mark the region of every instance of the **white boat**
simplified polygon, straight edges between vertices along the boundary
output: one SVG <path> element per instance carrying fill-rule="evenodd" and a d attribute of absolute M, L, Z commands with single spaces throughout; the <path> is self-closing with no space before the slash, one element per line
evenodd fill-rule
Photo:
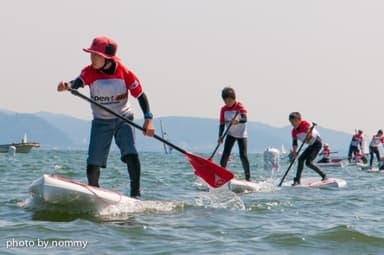
<path fill-rule="evenodd" d="M 125 196 L 117 192 L 101 188 L 91 186 L 61 176 L 49 174 L 45 174 L 36 180 L 30 185 L 29 190 L 33 198 L 39 202 L 49 206 L 49 205 L 61 207 L 64 211 L 77 212 L 93 212 L 98 211 L 112 205 L 117 205 L 122 201 L 134 204 L 141 201 L 136 199 Z"/>
<path fill-rule="evenodd" d="M 292 182 L 286 182 L 282 185 L 285 186 L 299 187 L 308 188 L 340 188 L 344 187 L 348 184 L 347 183 L 344 179 L 336 178 L 329 178 L 322 182 L 320 177 L 308 177 L 306 178 L 301 178 L 300 183 L 300 185 L 298 185 L 292 186 Z"/>
<path fill-rule="evenodd" d="M 273 191 L 277 189 L 275 184 L 270 183 L 265 181 L 255 182 L 248 181 L 234 178 L 229 183 L 229 187 L 233 192 L 238 193 L 258 192 L 262 192 Z"/>

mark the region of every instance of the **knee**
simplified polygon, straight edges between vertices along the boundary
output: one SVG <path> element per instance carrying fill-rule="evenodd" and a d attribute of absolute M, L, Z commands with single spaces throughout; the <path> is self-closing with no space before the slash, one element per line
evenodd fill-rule
<path fill-rule="evenodd" d="M 126 163 L 133 162 L 137 161 L 139 158 L 138 159 L 138 154 L 127 154 L 123 156 L 122 155 L 121 160 Z"/>
<path fill-rule="evenodd" d="M 305 162 L 306 167 L 307 166 L 308 167 L 312 166 L 312 161 L 308 160 Z"/>

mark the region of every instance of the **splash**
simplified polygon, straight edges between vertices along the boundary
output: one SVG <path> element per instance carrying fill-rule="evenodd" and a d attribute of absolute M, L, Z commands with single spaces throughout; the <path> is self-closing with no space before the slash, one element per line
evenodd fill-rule
<path fill-rule="evenodd" d="M 225 186 L 220 188 L 214 189 L 210 189 L 209 192 L 200 193 L 200 195 L 195 201 L 198 206 L 201 206 L 215 208 L 223 208 L 234 209 L 245 210 L 245 205 L 241 198 L 234 193 Z"/>

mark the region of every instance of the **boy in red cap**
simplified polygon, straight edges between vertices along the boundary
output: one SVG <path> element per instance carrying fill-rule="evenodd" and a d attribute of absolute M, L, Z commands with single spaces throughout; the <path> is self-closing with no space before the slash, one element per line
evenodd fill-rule
<path fill-rule="evenodd" d="M 147 136 L 153 136 L 155 131 L 152 120 L 153 116 L 151 112 L 147 97 L 143 90 L 140 82 L 134 73 L 122 64 L 120 60 L 116 55 L 118 44 L 113 40 L 104 36 L 99 36 L 94 39 L 90 47 L 83 49 L 86 52 L 90 53 L 91 64 L 85 67 L 77 78 L 68 82 L 62 81 L 58 84 L 57 91 L 64 91 L 70 88 L 77 89 L 86 85 L 89 86 L 91 99 L 107 107 L 111 110 L 129 119 L 133 120 L 133 114 L 128 103 L 128 95 L 130 94 L 137 99 L 143 112 L 145 121 L 143 127 Z M 140 197 L 140 174 L 141 170 L 139 158 L 135 145 L 133 128 L 127 123 L 97 106 L 98 105 L 91 105 L 93 116 L 87 162 L 87 172 L 88 184 L 94 186 L 99 186 L 100 168 L 105 168 L 112 140 L 115 136 L 115 141 L 120 150 L 121 156 L 121 160 L 126 163 L 130 177 L 131 197 Z"/>

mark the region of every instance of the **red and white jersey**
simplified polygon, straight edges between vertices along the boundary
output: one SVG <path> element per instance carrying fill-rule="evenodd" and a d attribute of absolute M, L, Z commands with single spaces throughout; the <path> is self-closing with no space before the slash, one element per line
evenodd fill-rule
<path fill-rule="evenodd" d="M 225 105 L 221 108 L 220 115 L 220 124 L 225 124 L 227 127 L 236 114 L 236 112 L 240 112 L 239 113 L 236 117 L 237 121 L 241 119 L 241 114 L 246 114 L 248 110 L 246 110 L 241 102 L 237 101 L 232 107 L 228 107 Z M 228 134 L 234 137 L 239 138 L 246 138 L 247 136 L 247 128 L 246 123 L 239 123 L 235 125 L 232 125 L 228 132 Z"/>
<path fill-rule="evenodd" d="M 84 68 L 81 73 L 79 78 L 82 79 L 84 84 L 90 86 L 90 95 L 93 100 L 107 107 L 118 114 L 125 115 L 130 114 L 130 107 L 128 103 L 128 96 L 129 92 L 136 98 L 140 96 L 143 92 L 141 84 L 135 74 L 127 68 L 120 62 L 116 62 L 116 70 L 114 74 L 107 74 L 95 69 L 90 65 Z M 96 105 L 92 104 L 91 105 L 94 118 L 105 119 L 117 118 L 115 116 L 102 109 Z"/>
<path fill-rule="evenodd" d="M 373 136 L 369 146 L 372 147 L 378 147 L 379 145 L 384 143 L 384 136 L 382 135 L 377 135 L 377 134 Z"/>
<path fill-rule="evenodd" d="M 320 153 L 319 155 L 321 155 L 325 158 L 329 158 L 328 159 L 330 158 L 331 150 L 328 148 L 324 148 Z"/>
<path fill-rule="evenodd" d="M 292 136 L 293 140 L 299 140 L 303 142 L 304 141 L 306 137 L 308 132 L 312 126 L 313 124 L 310 122 L 306 120 L 302 120 L 297 128 L 293 128 L 292 131 Z M 320 133 L 316 130 L 315 126 L 312 130 L 312 137 L 310 141 L 307 141 L 308 144 L 313 144 L 317 138 L 318 137 L 320 137 Z"/>
<path fill-rule="evenodd" d="M 354 134 L 351 141 L 350 145 L 353 146 L 357 147 L 361 147 L 364 139 L 363 136 L 357 133 L 358 134 Z"/>

